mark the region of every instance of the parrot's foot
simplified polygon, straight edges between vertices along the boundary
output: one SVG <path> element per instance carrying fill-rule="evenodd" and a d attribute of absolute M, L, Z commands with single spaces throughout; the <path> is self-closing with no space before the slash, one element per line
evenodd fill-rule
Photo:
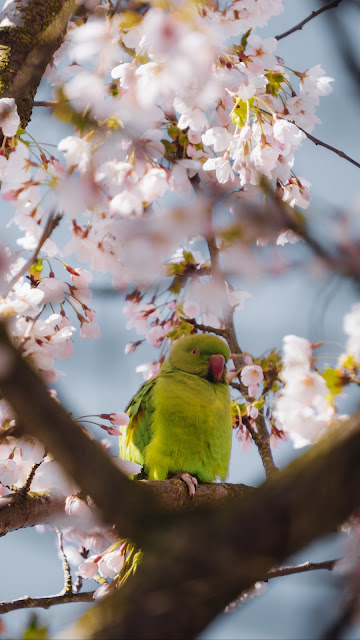
<path fill-rule="evenodd" d="M 180 473 L 174 476 L 174 478 L 178 478 L 180 479 L 186 484 L 190 498 L 192 498 L 195 494 L 198 483 L 197 479 L 189 474 L 190 473 L 183 472 L 185 473 Z"/>

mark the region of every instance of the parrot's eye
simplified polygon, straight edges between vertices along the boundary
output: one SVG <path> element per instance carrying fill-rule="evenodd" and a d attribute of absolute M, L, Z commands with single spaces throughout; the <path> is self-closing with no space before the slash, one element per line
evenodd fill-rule
<path fill-rule="evenodd" d="M 194 356 L 199 355 L 199 352 L 197 348 L 193 348 L 192 350 L 191 348 L 190 354 Z"/>

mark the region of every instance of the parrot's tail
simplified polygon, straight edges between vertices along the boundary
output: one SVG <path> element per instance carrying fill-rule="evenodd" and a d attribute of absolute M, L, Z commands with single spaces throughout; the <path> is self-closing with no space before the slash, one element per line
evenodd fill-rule
<path fill-rule="evenodd" d="M 143 553 L 139 547 L 136 544 L 129 540 L 126 540 L 122 543 L 126 545 L 125 550 L 125 561 L 122 568 L 119 573 L 116 577 L 116 587 L 119 588 L 124 585 L 128 578 L 134 575 L 141 561 Z"/>

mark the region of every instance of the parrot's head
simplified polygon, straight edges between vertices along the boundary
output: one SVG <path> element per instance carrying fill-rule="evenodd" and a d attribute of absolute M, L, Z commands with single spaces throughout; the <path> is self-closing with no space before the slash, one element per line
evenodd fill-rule
<path fill-rule="evenodd" d="M 225 365 L 230 356 L 230 351 L 228 346 L 222 339 L 210 334 L 195 334 L 183 338 L 173 345 L 169 360 L 171 365 L 180 370 L 205 378 L 211 382 L 217 382 L 226 383 L 226 374 Z"/>

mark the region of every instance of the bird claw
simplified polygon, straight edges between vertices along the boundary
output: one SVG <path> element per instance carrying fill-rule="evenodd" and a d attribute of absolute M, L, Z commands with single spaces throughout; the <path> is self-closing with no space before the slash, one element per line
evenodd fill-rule
<path fill-rule="evenodd" d="M 188 490 L 189 496 L 191 498 L 195 495 L 196 489 L 198 485 L 198 482 L 196 478 L 185 472 L 186 473 L 180 473 L 175 476 L 175 478 L 178 478 L 182 480 L 186 485 Z"/>

